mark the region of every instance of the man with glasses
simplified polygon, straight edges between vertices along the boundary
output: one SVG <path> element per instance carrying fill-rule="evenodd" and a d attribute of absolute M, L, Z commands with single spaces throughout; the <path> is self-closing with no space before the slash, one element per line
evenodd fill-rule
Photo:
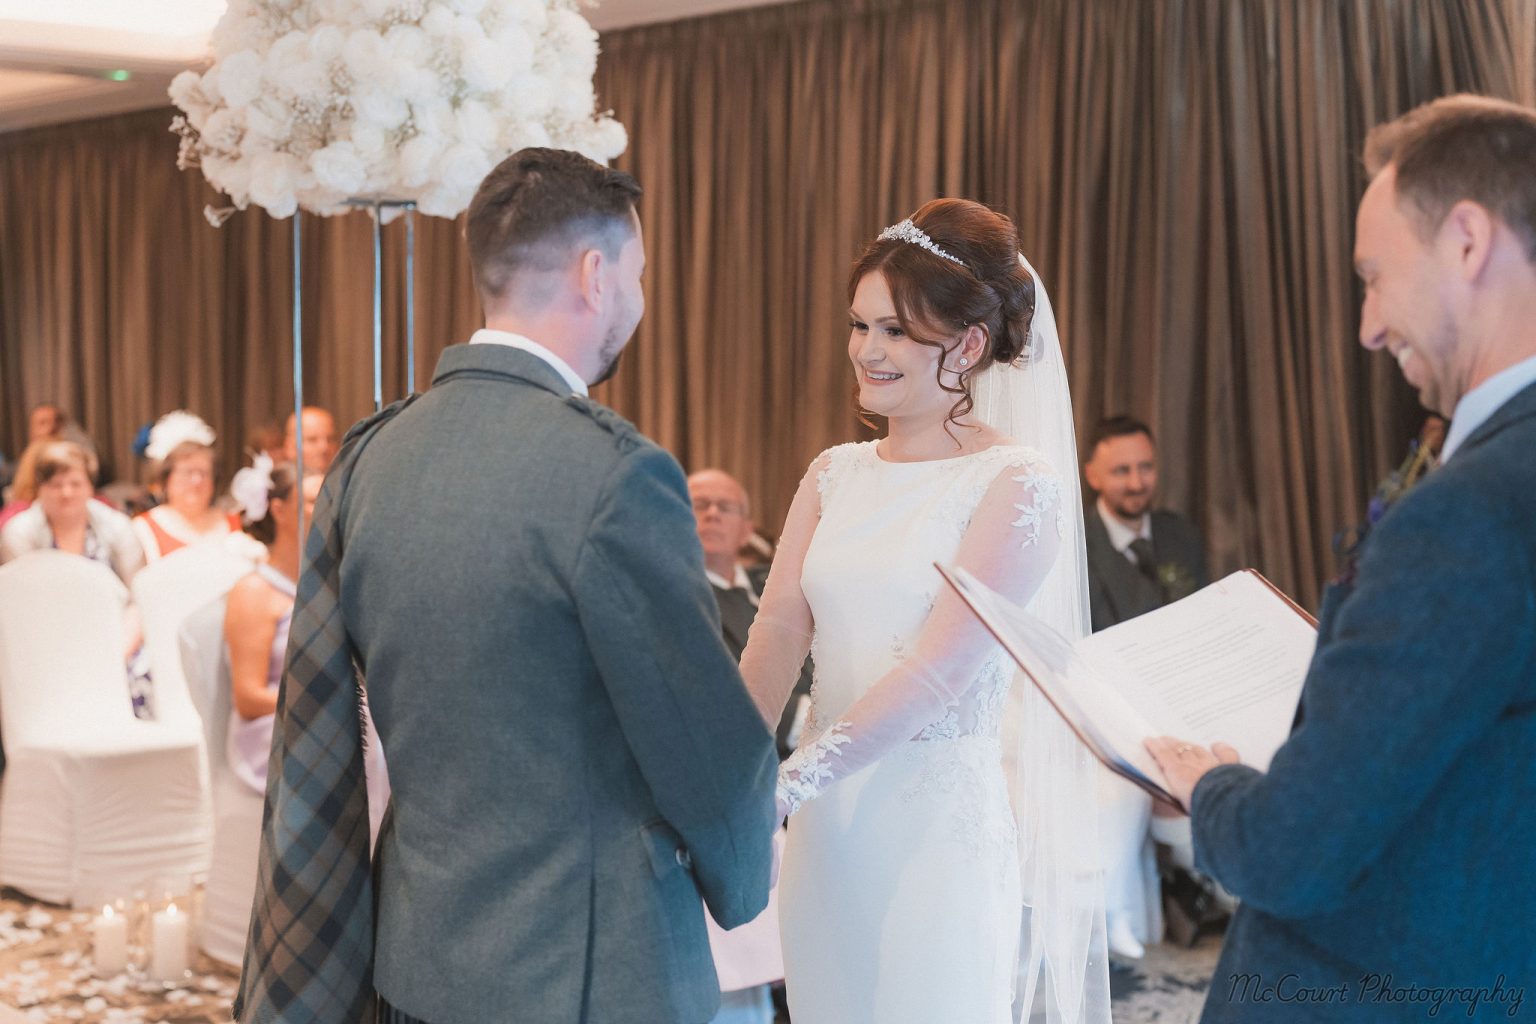
<path fill-rule="evenodd" d="M 737 480 L 720 469 L 705 469 L 691 475 L 687 482 L 705 560 L 706 573 L 719 606 L 723 636 L 730 651 L 739 660 L 755 615 L 768 570 L 766 565 L 746 568 L 737 557 L 755 533 L 747 492 Z M 781 759 L 792 753 L 808 706 L 812 676 L 811 661 L 807 660 L 777 729 L 776 738 Z"/>

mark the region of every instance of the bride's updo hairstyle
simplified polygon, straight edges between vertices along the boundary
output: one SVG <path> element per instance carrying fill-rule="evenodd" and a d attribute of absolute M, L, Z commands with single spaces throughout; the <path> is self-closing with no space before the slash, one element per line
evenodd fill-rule
<path fill-rule="evenodd" d="M 1035 305 L 1033 280 L 1020 261 L 1017 229 L 1009 217 L 972 200 L 936 199 L 924 204 L 909 220 L 948 258 L 890 230 L 868 245 L 852 268 L 847 285 L 850 304 L 859 284 L 869 273 L 880 272 L 888 285 L 901 328 L 913 341 L 949 352 L 954 337 L 973 324 L 985 328 L 986 348 L 976 363 L 960 369 L 956 387 L 945 383 L 942 356 L 936 376 L 942 390 L 958 397 L 947 418 L 954 424 L 974 407 L 971 391 L 971 377 L 993 363 L 1011 363 L 1028 357 L 1026 349 Z"/>

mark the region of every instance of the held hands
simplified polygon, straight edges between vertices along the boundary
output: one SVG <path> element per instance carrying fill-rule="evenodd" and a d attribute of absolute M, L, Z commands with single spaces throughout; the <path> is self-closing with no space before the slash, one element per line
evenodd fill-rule
<path fill-rule="evenodd" d="M 1228 744 L 1217 742 L 1209 749 L 1177 738 L 1165 736 L 1146 739 L 1143 744 L 1156 761 L 1167 779 L 1169 792 L 1186 808 L 1190 807 L 1193 789 L 1205 773 L 1220 764 L 1235 764 L 1241 762 L 1238 752 Z"/>

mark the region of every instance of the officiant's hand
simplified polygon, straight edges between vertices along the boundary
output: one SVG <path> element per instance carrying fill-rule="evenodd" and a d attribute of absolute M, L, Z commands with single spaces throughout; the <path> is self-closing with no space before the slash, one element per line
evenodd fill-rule
<path fill-rule="evenodd" d="M 1209 749 L 1177 738 L 1164 736 L 1146 739 L 1143 744 L 1159 765 L 1168 783 L 1169 792 L 1186 808 L 1190 807 L 1194 788 L 1204 774 L 1218 765 L 1240 763 L 1239 753 L 1228 744 L 1217 742 Z"/>

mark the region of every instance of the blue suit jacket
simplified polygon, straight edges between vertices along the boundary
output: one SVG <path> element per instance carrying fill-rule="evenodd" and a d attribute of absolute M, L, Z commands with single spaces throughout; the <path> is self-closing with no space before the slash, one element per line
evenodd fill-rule
<path fill-rule="evenodd" d="M 1335 584 L 1324 597 L 1316 653 L 1304 686 L 1300 722 L 1265 774 L 1241 765 L 1208 772 L 1192 794 L 1196 863 L 1241 899 L 1202 1017 L 1202 1022 L 1409 1021 L 1481 1019 L 1536 1018 L 1536 969 L 1536 385 L 1517 394 L 1471 435 L 1454 457 L 1394 506 L 1366 538 L 1353 585 Z"/>

